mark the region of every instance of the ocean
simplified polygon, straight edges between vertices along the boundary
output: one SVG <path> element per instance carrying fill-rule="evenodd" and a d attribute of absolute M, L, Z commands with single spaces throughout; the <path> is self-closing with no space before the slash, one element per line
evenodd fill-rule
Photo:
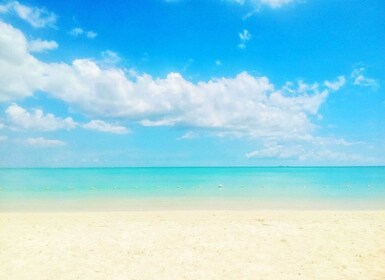
<path fill-rule="evenodd" d="M 149 208 L 161 205 L 165 208 L 169 206 L 197 205 L 225 207 L 232 205 L 260 208 L 302 208 L 336 208 L 385 209 L 385 167 L 134 167 L 130 168 L 0 168 L 0 210 L 64 208 L 101 209 L 127 209 L 145 205 Z"/>

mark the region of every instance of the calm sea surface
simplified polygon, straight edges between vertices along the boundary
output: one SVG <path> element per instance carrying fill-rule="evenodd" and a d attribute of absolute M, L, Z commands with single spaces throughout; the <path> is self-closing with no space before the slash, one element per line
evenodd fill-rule
<path fill-rule="evenodd" d="M 372 204 L 385 209 L 385 167 L 217 167 L 213 168 L 197 167 L 174 168 L 170 167 L 158 168 L 48 168 L 26 169 L 0 169 L 0 206 L 9 205 L 14 201 L 26 201 L 33 200 L 50 201 L 88 199 L 106 200 L 111 199 L 160 199 L 164 198 L 181 199 L 223 199 L 267 201 L 271 200 L 280 201 L 321 201 L 348 202 L 353 201 L 363 203 L 368 206 Z"/>

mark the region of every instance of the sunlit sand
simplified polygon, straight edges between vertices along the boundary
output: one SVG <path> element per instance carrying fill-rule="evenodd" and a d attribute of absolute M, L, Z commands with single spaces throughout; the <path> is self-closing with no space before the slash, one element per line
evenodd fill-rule
<path fill-rule="evenodd" d="M 379 211 L 243 211 L 180 211 L 79 212 L 53 213 L 0 213 L 0 279 L 204 279 L 328 279 L 360 279 L 380 280 L 385 279 L 385 211 Z"/>

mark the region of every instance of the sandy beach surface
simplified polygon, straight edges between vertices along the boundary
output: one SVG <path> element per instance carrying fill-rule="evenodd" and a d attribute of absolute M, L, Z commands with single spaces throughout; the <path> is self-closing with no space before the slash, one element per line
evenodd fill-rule
<path fill-rule="evenodd" d="M 219 279 L 263 279 L 267 280 L 292 279 L 346 279 L 385 280 L 385 211 L 264 211 L 136 211 L 114 212 L 16 213 L 0 213 L 0 279 L 42 279 Z"/>

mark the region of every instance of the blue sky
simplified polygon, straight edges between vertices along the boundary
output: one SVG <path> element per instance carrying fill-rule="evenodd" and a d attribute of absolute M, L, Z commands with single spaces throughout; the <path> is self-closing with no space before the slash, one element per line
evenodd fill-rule
<path fill-rule="evenodd" d="M 273 0 L 145 0 L 137 1 L 0 1 L 0 167 L 75 166 L 169 166 L 302 165 L 385 165 L 385 54 L 385 4 L 382 0 L 362 1 Z"/>

